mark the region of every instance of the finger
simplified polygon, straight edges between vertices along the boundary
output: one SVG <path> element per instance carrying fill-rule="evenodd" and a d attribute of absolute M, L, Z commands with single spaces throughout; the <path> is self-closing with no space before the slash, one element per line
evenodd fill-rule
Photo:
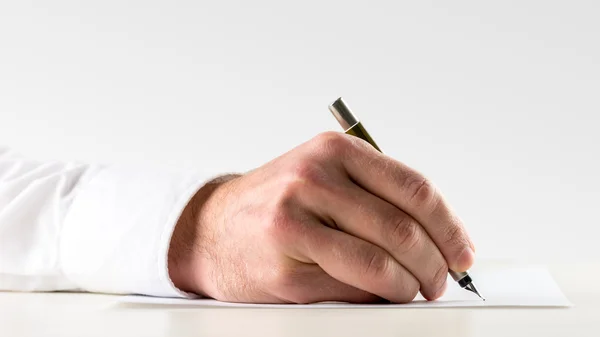
<path fill-rule="evenodd" d="M 342 183 L 335 188 L 328 190 L 323 189 L 312 197 L 314 204 L 310 207 L 321 214 L 326 214 L 332 217 L 337 227 L 347 233 L 360 238 L 384 249 L 413 275 L 419 280 L 421 292 L 426 299 L 432 300 L 440 297 L 445 289 L 448 272 L 448 267 L 444 257 L 423 227 L 413 218 L 395 206 L 348 181 L 346 184 Z"/>
<path fill-rule="evenodd" d="M 284 276 L 285 280 L 283 282 L 279 282 L 280 286 L 273 288 L 277 297 L 292 303 L 313 303 L 329 301 L 356 303 L 375 303 L 382 302 L 381 298 L 373 294 L 341 282 L 326 273 L 317 264 L 311 264 L 299 263 L 290 271 Z"/>
<path fill-rule="evenodd" d="M 449 205 L 435 185 L 420 173 L 404 164 L 380 153 L 366 142 L 356 137 L 343 135 L 345 140 L 338 143 L 351 142 L 350 146 L 339 145 L 336 149 L 342 153 L 339 157 L 349 177 L 359 185 L 370 192 L 391 203 L 409 214 L 420 223 L 441 251 L 451 269 L 458 272 L 467 270 L 472 265 L 474 257 L 474 247 L 459 217 L 454 213 Z"/>
<path fill-rule="evenodd" d="M 328 274 L 339 281 L 393 302 L 402 303 L 409 302 L 414 299 L 419 290 L 419 282 L 389 254 L 381 248 L 368 242 L 345 233 L 317 223 L 307 234 L 306 251 L 305 253 L 308 258 L 316 263 Z"/>

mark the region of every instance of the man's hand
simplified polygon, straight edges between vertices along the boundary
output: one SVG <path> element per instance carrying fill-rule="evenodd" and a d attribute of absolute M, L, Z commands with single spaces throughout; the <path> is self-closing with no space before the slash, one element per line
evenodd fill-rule
<path fill-rule="evenodd" d="M 323 301 L 374 302 L 383 299 L 398 303 L 412 301 L 419 291 L 428 299 L 436 299 L 445 292 L 448 267 L 459 272 L 467 269 L 473 264 L 474 248 L 460 220 L 431 181 L 413 169 L 382 154 L 361 139 L 340 133 L 331 132 L 322 134 L 255 170 L 241 176 L 230 177 L 204 186 L 190 203 L 175 230 L 169 255 L 170 274 L 176 286 L 183 290 L 224 301 L 260 303 L 307 303 Z"/>

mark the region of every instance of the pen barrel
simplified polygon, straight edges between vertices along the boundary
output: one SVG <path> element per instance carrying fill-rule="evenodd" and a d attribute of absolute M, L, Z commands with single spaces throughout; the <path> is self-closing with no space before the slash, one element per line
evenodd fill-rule
<path fill-rule="evenodd" d="M 346 134 L 358 137 L 372 145 L 378 152 L 383 152 L 375 142 L 357 117 L 352 112 L 341 97 L 329 105 L 329 109 L 339 123 L 345 131 Z M 461 288 L 465 288 L 467 285 L 471 284 L 472 280 L 468 273 L 469 272 L 456 272 L 449 269 L 449 273 L 455 282 L 457 282 Z"/>
<path fill-rule="evenodd" d="M 381 150 L 367 131 L 363 126 L 361 122 L 357 122 L 355 125 L 349 128 L 344 132 L 347 134 L 352 135 L 362 139 L 366 141 L 370 144 L 377 150 L 380 152 L 382 152 Z"/>
<path fill-rule="evenodd" d="M 339 123 L 345 131 L 346 134 L 360 138 L 373 146 L 378 152 L 383 152 L 375 142 L 359 120 L 348 107 L 341 97 L 340 97 L 329 106 L 329 109 Z M 461 288 L 464 288 L 473 281 L 467 272 L 456 272 L 449 269 L 449 273 L 455 282 L 457 282 Z"/>

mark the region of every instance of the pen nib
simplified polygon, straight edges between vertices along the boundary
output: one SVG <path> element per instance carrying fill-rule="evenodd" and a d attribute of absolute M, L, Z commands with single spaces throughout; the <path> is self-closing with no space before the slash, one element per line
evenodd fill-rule
<path fill-rule="evenodd" d="M 478 296 L 484 301 L 485 301 L 485 298 L 481 296 L 481 295 L 476 288 L 471 282 L 464 287 L 465 289 L 474 293 Z"/>

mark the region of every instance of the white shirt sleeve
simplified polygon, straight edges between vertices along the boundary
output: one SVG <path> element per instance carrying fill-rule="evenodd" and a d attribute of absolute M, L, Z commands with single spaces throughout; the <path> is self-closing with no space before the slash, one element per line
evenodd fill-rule
<path fill-rule="evenodd" d="M 75 291 L 123 294 L 138 294 L 167 297 L 194 297 L 175 288 L 169 277 L 167 261 L 171 235 L 181 213 L 190 199 L 211 176 L 195 172 L 173 172 L 149 168 L 52 162 L 38 162 L 18 156 L 0 148 L 0 291 Z"/>

